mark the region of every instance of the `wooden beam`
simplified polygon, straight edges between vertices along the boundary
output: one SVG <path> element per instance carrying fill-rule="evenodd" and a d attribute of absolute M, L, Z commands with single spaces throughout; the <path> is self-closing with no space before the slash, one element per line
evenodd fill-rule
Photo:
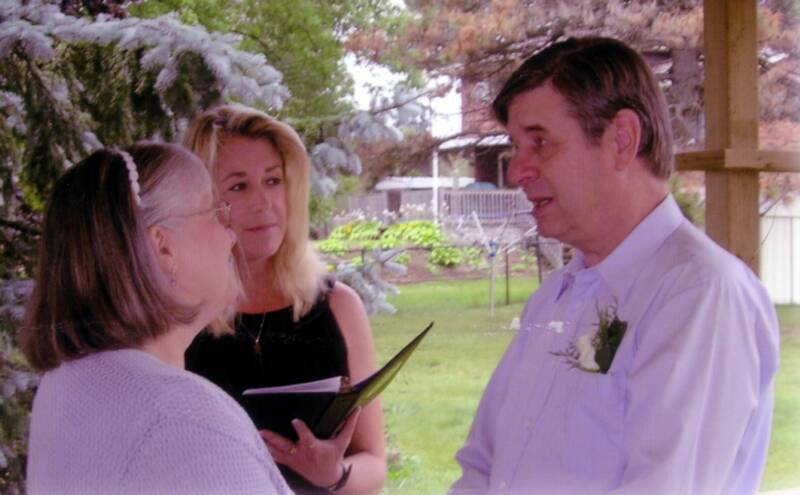
<path fill-rule="evenodd" d="M 761 150 L 743 149 L 730 149 L 680 153 L 676 155 L 676 170 L 716 171 L 729 170 L 746 170 L 766 172 L 800 172 L 800 151 Z"/>
<path fill-rule="evenodd" d="M 706 148 L 711 149 L 742 148 L 758 149 L 758 127 L 759 119 L 757 79 L 758 75 L 757 54 L 757 9 L 756 0 L 706 0 L 704 4 L 704 66 L 705 70 L 704 99 L 706 123 Z"/>
<path fill-rule="evenodd" d="M 759 217 L 758 210 L 760 189 L 757 171 L 732 171 L 706 172 L 706 231 L 712 239 L 738 257 L 758 274 Z"/>
<path fill-rule="evenodd" d="M 758 150 L 757 38 L 756 34 L 757 14 L 756 0 L 705 0 L 704 5 L 704 65 L 705 69 L 704 98 L 706 125 L 706 147 L 710 150 L 723 150 L 722 171 L 706 172 L 706 230 L 715 241 L 747 263 L 758 274 L 758 198 L 759 187 L 758 172 L 728 170 L 726 150 Z"/>

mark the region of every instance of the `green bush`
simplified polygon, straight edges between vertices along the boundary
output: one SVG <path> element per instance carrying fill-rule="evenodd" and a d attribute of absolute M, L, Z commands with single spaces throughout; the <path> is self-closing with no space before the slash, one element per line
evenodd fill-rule
<path fill-rule="evenodd" d="M 406 247 L 419 247 L 430 249 L 440 246 L 445 242 L 446 238 L 440 227 L 431 221 L 417 220 L 393 224 L 385 228 L 380 222 L 355 220 L 335 228 L 326 240 L 320 242 L 319 249 L 328 254 L 341 254 L 346 250 L 369 249 L 392 249 Z"/>
<path fill-rule="evenodd" d="M 329 238 L 319 242 L 317 245 L 318 249 L 323 253 L 335 256 L 342 256 L 346 252 L 348 248 L 348 244 L 344 241 L 330 237 Z"/>
<path fill-rule="evenodd" d="M 353 220 L 334 229 L 330 234 L 329 239 L 353 242 L 376 240 L 380 237 L 382 229 L 382 224 L 377 221 L 369 221 Z"/>
<path fill-rule="evenodd" d="M 392 260 L 394 262 L 404 266 L 407 266 L 410 261 L 410 253 L 407 251 L 402 251 L 393 257 Z"/>
<path fill-rule="evenodd" d="M 419 220 L 404 222 L 394 224 L 387 228 L 380 239 L 380 244 L 382 248 L 387 249 L 406 246 L 410 245 L 430 249 L 434 248 L 442 244 L 446 239 L 439 226 L 431 221 Z"/>
<path fill-rule="evenodd" d="M 464 257 L 464 263 L 468 264 L 471 267 L 477 269 L 482 269 L 488 266 L 484 253 L 482 249 L 478 247 L 467 247 L 462 249 Z"/>
<path fill-rule="evenodd" d="M 704 225 L 704 215 L 705 207 L 703 197 L 695 190 L 685 188 L 681 181 L 680 175 L 675 174 L 668 182 L 668 186 L 685 217 L 694 224 L 701 227 Z"/>
<path fill-rule="evenodd" d="M 352 251 L 380 249 L 384 250 L 414 247 L 423 248 L 431 251 L 428 257 L 429 265 L 441 267 L 452 267 L 467 262 L 475 264 L 483 263 L 480 248 L 454 248 L 446 245 L 447 239 L 440 227 L 432 221 L 416 220 L 398 223 L 385 227 L 377 221 L 365 221 L 355 220 L 334 229 L 329 238 L 318 243 L 319 250 L 326 254 L 341 257 Z M 410 261 L 409 253 L 402 253 L 392 260 L 404 265 Z"/>
<path fill-rule="evenodd" d="M 461 264 L 464 260 L 464 254 L 462 249 L 445 246 L 441 246 L 433 248 L 428 258 L 428 261 L 433 264 L 446 267 L 452 267 Z"/>

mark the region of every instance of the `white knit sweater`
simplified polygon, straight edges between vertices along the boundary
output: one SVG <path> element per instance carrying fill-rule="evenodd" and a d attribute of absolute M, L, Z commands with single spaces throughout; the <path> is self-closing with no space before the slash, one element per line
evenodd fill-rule
<path fill-rule="evenodd" d="M 28 494 L 117 494 L 140 493 L 186 494 L 279 494 L 290 493 L 250 419 L 237 403 L 220 389 L 203 378 L 168 365 L 142 351 L 128 349 L 102 352 L 62 365 L 44 375 L 34 400 L 30 432 L 27 483 Z"/>

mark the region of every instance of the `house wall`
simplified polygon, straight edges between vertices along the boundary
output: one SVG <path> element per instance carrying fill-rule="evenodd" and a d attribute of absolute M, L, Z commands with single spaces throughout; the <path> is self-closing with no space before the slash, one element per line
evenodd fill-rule
<path fill-rule="evenodd" d="M 462 120 L 462 131 L 466 133 L 472 133 L 489 134 L 503 131 L 502 127 L 494 118 L 491 111 L 491 104 L 499 88 L 490 82 L 461 79 Z"/>
<path fill-rule="evenodd" d="M 503 159 L 502 181 L 498 172 L 498 158 L 507 147 L 494 146 L 496 147 L 476 147 L 474 154 L 474 175 L 476 182 L 486 182 L 491 183 L 498 187 L 508 184 L 505 177 L 508 166 L 508 161 Z"/>
<path fill-rule="evenodd" d="M 462 130 L 469 133 L 488 134 L 503 132 L 503 128 L 494 118 L 491 111 L 491 103 L 499 88 L 494 84 L 482 81 L 461 80 L 462 117 Z M 474 177 L 477 182 L 487 182 L 499 187 L 506 185 L 505 174 L 507 167 L 507 160 L 504 166 L 502 180 L 498 173 L 498 155 L 508 148 L 508 146 L 501 146 L 481 147 L 474 148 L 473 155 Z"/>

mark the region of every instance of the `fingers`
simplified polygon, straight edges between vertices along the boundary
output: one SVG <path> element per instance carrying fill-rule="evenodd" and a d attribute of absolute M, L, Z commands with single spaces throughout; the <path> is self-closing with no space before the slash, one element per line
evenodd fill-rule
<path fill-rule="evenodd" d="M 347 418 L 338 434 L 330 440 L 324 440 L 318 439 L 306 424 L 298 419 L 293 420 L 292 424 L 298 436 L 296 443 L 270 430 L 261 430 L 260 433 L 275 462 L 289 467 L 310 481 L 320 486 L 327 486 L 331 480 L 335 482 L 341 475 L 341 462 L 353 436 L 362 408 L 356 408 Z"/>
<path fill-rule="evenodd" d="M 269 430 L 260 430 L 259 432 L 267 447 L 270 453 L 276 462 L 282 464 L 287 464 L 287 460 L 296 453 L 297 448 L 293 442 L 278 434 Z"/>
<path fill-rule="evenodd" d="M 302 420 L 298 419 L 293 419 L 291 423 L 296 432 L 298 436 L 298 444 L 308 445 L 310 446 L 314 444 L 318 440 L 313 433 Z"/>
<path fill-rule="evenodd" d="M 271 444 L 282 450 L 288 450 L 294 446 L 293 442 L 286 438 L 276 433 L 269 430 L 264 429 L 259 431 L 262 438 L 269 444 Z"/>
<path fill-rule="evenodd" d="M 263 430 L 260 433 L 277 463 L 287 466 L 317 486 L 328 486 L 336 482 L 341 476 L 342 459 L 350 442 L 357 423 L 360 412 L 360 407 L 348 416 L 338 434 L 330 440 L 324 440 L 317 438 L 307 425 L 299 419 L 292 420 L 292 424 L 298 436 L 297 444 L 271 431 Z"/>
<path fill-rule="evenodd" d="M 343 447 L 344 451 L 350 443 L 358 421 L 362 408 L 358 407 L 349 415 L 340 431 L 334 439 L 336 443 Z"/>

